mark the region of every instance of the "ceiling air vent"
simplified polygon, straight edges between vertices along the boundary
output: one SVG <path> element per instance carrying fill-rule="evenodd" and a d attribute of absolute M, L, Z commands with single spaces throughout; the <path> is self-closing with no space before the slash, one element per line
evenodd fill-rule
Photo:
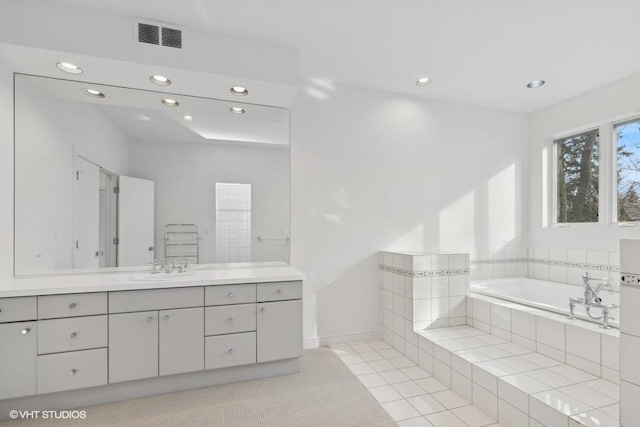
<path fill-rule="evenodd" d="M 153 25 L 141 23 L 138 23 L 138 42 L 151 44 L 158 45 L 160 44 L 160 39 L 159 35 L 160 27 Z"/>
<path fill-rule="evenodd" d="M 162 30 L 162 45 L 168 47 L 177 48 L 182 49 L 182 31 L 175 29 L 163 27 Z"/>
<path fill-rule="evenodd" d="M 139 22 L 137 24 L 138 42 L 147 44 L 182 49 L 182 31 L 178 29 L 166 27 L 161 25 Z"/>

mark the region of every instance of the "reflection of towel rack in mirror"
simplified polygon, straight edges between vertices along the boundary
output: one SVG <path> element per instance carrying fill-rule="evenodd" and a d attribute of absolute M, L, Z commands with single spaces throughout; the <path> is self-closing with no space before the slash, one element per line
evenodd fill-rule
<path fill-rule="evenodd" d="M 184 259 L 189 259 L 190 263 L 199 263 L 199 242 L 200 240 L 198 226 L 194 224 L 167 224 L 165 227 L 165 234 L 164 238 L 165 244 L 165 259 L 175 258 Z"/>
<path fill-rule="evenodd" d="M 273 242 L 280 241 L 288 243 L 290 242 L 290 238 L 289 236 L 281 238 L 267 238 L 259 236 L 257 238 L 258 242 L 262 243 L 265 242 Z"/>

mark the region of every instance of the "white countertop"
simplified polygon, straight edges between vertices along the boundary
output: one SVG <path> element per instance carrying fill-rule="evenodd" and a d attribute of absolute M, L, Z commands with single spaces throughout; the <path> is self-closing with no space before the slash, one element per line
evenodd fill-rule
<path fill-rule="evenodd" d="M 221 265 L 200 266 L 189 268 L 187 272 L 195 272 L 196 275 L 177 280 L 148 282 L 132 281 L 131 277 L 148 273 L 148 269 L 133 269 L 126 271 L 117 271 L 63 274 L 57 275 L 22 277 L 17 277 L 0 283 L 0 298 L 25 296 L 114 291 L 167 288 L 230 284 L 288 281 L 299 281 L 304 279 L 304 274 L 287 263 L 246 263 L 238 265 Z"/>

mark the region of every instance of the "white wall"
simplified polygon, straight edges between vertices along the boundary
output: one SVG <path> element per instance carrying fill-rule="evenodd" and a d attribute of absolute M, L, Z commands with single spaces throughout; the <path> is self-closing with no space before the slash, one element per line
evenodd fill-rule
<path fill-rule="evenodd" d="M 26 80 L 24 76 L 16 76 L 16 90 L 15 117 L 16 158 L 15 191 L 16 214 L 15 229 L 16 237 L 16 273 L 21 275 L 73 268 L 73 189 L 74 149 L 115 172 L 121 173 L 127 170 L 128 142 L 122 133 L 96 109 L 91 108 L 90 104 L 56 101 L 47 98 Z"/>
<path fill-rule="evenodd" d="M 0 193 L 2 197 L 0 204 L 0 281 L 13 277 L 13 156 L 13 73 L 0 62 L 0 153 Z"/>
<path fill-rule="evenodd" d="M 134 177 L 153 180 L 156 184 L 156 195 L 155 244 L 157 256 L 164 256 L 164 226 L 171 223 L 196 223 L 202 236 L 200 244 L 200 263 L 215 263 L 215 182 L 252 184 L 252 261 L 289 261 L 289 247 L 285 242 L 271 243 L 257 243 L 257 236 L 273 238 L 281 236 L 285 239 L 289 234 L 289 147 L 231 143 L 182 143 L 162 141 L 135 141 L 130 144 L 129 159 L 129 174 Z"/>
<path fill-rule="evenodd" d="M 370 333 L 378 330 L 378 290 L 377 251 L 382 250 L 425 250 L 522 245 L 525 214 L 527 119 L 525 115 L 464 106 L 342 86 L 337 86 L 334 91 L 301 91 L 291 111 L 292 134 L 292 264 L 308 275 L 305 284 L 305 338 L 311 340 L 315 337 L 335 337 L 347 334 Z"/>
<path fill-rule="evenodd" d="M 552 135 L 595 124 L 623 115 L 635 112 L 640 113 L 640 103 L 634 94 L 640 93 L 640 73 L 639 73 L 596 89 L 534 113 L 530 115 L 530 142 L 529 155 L 531 164 L 529 200 L 530 212 L 529 233 L 530 245 L 534 247 L 564 249 L 575 249 L 608 252 L 618 252 L 620 238 L 640 238 L 640 227 L 620 227 L 616 225 L 595 225 L 562 227 L 544 227 L 543 196 L 543 148 L 551 149 Z"/>

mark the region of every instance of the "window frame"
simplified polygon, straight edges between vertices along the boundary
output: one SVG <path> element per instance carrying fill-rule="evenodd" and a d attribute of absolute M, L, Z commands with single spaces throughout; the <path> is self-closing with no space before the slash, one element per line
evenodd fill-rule
<path fill-rule="evenodd" d="M 545 147 L 547 149 L 546 164 L 547 171 L 546 178 L 548 185 L 546 186 L 547 198 L 546 227 L 593 227 L 612 226 L 629 227 L 636 226 L 640 221 L 619 222 L 617 212 L 617 135 L 615 135 L 615 127 L 620 124 L 640 119 L 640 113 L 636 111 L 595 123 L 555 134 L 548 137 Z M 557 220 L 558 216 L 557 189 L 558 182 L 557 178 L 558 157 L 556 141 L 595 130 L 599 130 L 599 153 L 598 206 L 598 221 L 594 222 L 564 223 Z"/>

